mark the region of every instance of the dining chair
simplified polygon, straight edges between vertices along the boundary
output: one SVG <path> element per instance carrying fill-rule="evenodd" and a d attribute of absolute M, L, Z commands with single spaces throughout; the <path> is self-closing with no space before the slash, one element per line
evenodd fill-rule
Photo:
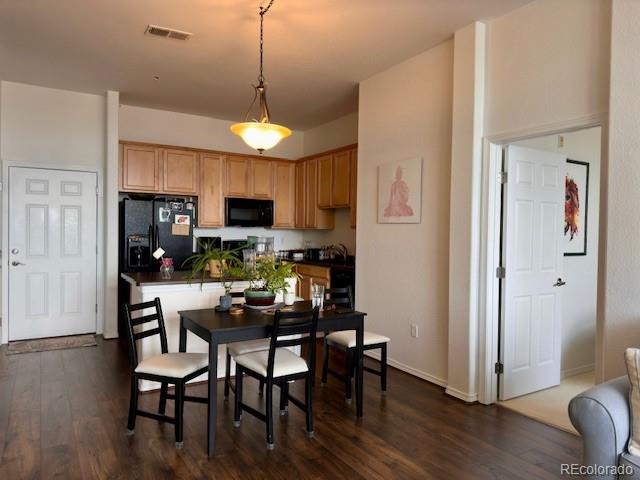
<path fill-rule="evenodd" d="M 234 425 L 239 428 L 241 419 L 241 412 L 245 411 L 266 423 L 267 448 L 271 451 L 274 447 L 273 430 L 273 385 L 280 387 L 280 413 L 286 415 L 289 401 L 305 412 L 307 436 L 314 437 L 313 424 L 312 397 L 313 379 L 315 372 L 315 350 L 319 308 L 315 306 L 314 310 L 300 311 L 275 311 L 270 341 L 268 350 L 244 354 L 236 356 L 236 383 L 234 417 Z M 266 384 L 266 407 L 263 413 L 243 403 L 243 378 L 245 374 L 262 381 Z M 304 402 L 292 396 L 289 392 L 289 382 L 305 379 L 305 398 Z M 308 343 L 306 359 L 296 354 L 286 347 L 301 346 Z"/>
<path fill-rule="evenodd" d="M 227 344 L 226 353 L 225 382 L 224 380 L 224 399 L 228 400 L 230 390 L 235 393 L 235 387 L 231 382 L 231 359 L 239 355 L 261 351 L 265 351 L 269 349 L 269 338 L 261 339 L 237 342 Z M 243 291 L 231 292 L 230 295 L 234 298 L 240 298 L 245 296 Z M 260 381 L 259 390 L 259 394 L 263 396 L 264 388 L 264 382 Z M 233 305 L 240 305 L 240 303 L 234 303 Z"/>
<path fill-rule="evenodd" d="M 326 384 L 329 373 L 344 382 L 345 388 L 345 397 L 350 403 L 352 395 L 352 380 L 355 372 L 356 362 L 356 330 L 346 330 L 325 334 L 323 345 L 322 385 Z M 363 351 L 380 349 L 380 371 L 363 365 L 363 370 L 380 376 L 382 393 L 386 393 L 387 387 L 387 345 L 390 340 L 388 337 L 371 332 L 365 331 L 363 335 Z M 354 309 L 352 291 L 350 286 L 346 287 L 325 289 L 324 306 L 345 306 L 350 309 Z M 335 348 L 345 352 L 346 363 L 344 375 L 329 368 L 329 357 L 331 348 Z"/>
<path fill-rule="evenodd" d="M 183 442 L 183 414 L 185 401 L 208 404 L 208 398 L 188 396 L 184 393 L 186 382 L 208 371 L 208 354 L 204 353 L 168 352 L 167 339 L 160 299 L 156 298 L 152 301 L 131 305 L 125 303 L 124 308 L 130 343 L 131 391 L 127 430 L 128 435 L 133 435 L 137 416 L 142 416 L 175 425 L 175 440 L 177 448 L 182 448 Z M 161 383 L 158 413 L 149 412 L 138 409 L 139 380 L 149 380 Z M 139 360 L 137 342 L 136 341 L 159 334 L 161 353 Z M 170 417 L 165 414 L 167 399 L 174 399 L 174 417 Z M 174 394 L 168 393 L 168 385 L 175 385 Z M 156 310 L 151 314 L 143 315 L 143 310 L 152 309 Z M 146 328 L 150 322 L 157 322 L 157 326 L 153 328 Z M 140 316 L 132 319 L 132 312 L 140 312 Z"/>

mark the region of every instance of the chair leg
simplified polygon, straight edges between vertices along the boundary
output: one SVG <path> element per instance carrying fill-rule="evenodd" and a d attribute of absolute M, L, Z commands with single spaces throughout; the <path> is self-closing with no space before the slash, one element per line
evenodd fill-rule
<path fill-rule="evenodd" d="M 382 345 L 381 352 L 381 389 L 384 394 L 387 390 L 387 345 L 386 343 Z"/>
<path fill-rule="evenodd" d="M 235 386 L 235 392 L 234 423 L 235 428 L 240 426 L 241 412 L 242 395 L 243 385 L 243 374 L 240 366 L 236 363 Z"/>
<path fill-rule="evenodd" d="M 168 385 L 165 381 L 161 383 L 160 395 L 158 411 L 159 414 L 164 415 L 166 410 L 167 393 L 168 389 Z"/>
<path fill-rule="evenodd" d="M 138 380 L 135 374 L 131 377 L 130 400 L 129 413 L 128 417 L 127 432 L 128 435 L 133 435 L 134 433 L 137 413 L 138 397 Z"/>
<path fill-rule="evenodd" d="M 288 383 L 286 382 L 279 385 L 280 389 L 280 403 L 279 407 L 280 413 L 281 416 L 286 414 L 287 412 L 287 399 L 288 391 L 287 393 L 288 387 Z"/>
<path fill-rule="evenodd" d="M 273 384 L 268 380 L 266 385 L 267 389 L 266 396 L 266 411 L 265 409 L 266 425 L 267 449 L 272 451 L 274 447 L 273 436 L 273 417 L 272 412 L 273 388 Z"/>
<path fill-rule="evenodd" d="M 185 386 L 183 382 L 175 383 L 175 436 L 176 448 L 180 449 L 183 445 L 183 422 L 184 404 Z"/>
<path fill-rule="evenodd" d="M 261 397 L 264 393 L 264 388 L 265 384 L 264 380 L 259 380 L 259 394 Z"/>
<path fill-rule="evenodd" d="M 346 349 L 346 360 L 345 383 L 345 397 L 347 402 L 351 403 L 352 393 L 352 380 L 353 360 L 354 356 L 353 353 L 353 349 Z"/>
<path fill-rule="evenodd" d="M 323 343 L 323 365 L 322 370 L 321 385 L 325 385 L 327 382 L 328 373 L 329 355 L 329 346 L 325 336 Z"/>
<path fill-rule="evenodd" d="M 227 347 L 226 356 L 226 366 L 224 386 L 224 396 L 225 400 L 228 399 L 229 395 L 229 391 L 231 366 L 231 357 L 228 349 Z"/>
<path fill-rule="evenodd" d="M 305 392 L 306 420 L 307 436 L 311 438 L 314 436 L 313 423 L 313 411 L 312 407 L 313 389 L 312 380 L 309 375 L 305 382 Z"/>

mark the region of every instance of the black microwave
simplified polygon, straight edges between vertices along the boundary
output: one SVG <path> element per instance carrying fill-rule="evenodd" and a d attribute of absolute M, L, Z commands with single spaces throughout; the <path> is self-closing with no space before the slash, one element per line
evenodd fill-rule
<path fill-rule="evenodd" d="M 238 198 L 225 198 L 225 226 L 256 227 L 271 227 L 273 224 L 273 200 L 261 200 Z"/>

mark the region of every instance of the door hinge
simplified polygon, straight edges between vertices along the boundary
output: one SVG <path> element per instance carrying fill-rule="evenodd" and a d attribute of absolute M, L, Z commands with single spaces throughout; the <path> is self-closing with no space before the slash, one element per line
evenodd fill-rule
<path fill-rule="evenodd" d="M 98 305 L 96 302 L 95 307 L 95 313 L 98 313 Z"/>
<path fill-rule="evenodd" d="M 496 268 L 496 277 L 502 279 L 506 277 L 506 271 L 505 267 L 501 266 L 500 266 Z"/>
<path fill-rule="evenodd" d="M 502 171 L 498 174 L 498 176 L 499 182 L 502 184 L 506 184 L 507 182 L 508 176 L 508 172 Z"/>
<path fill-rule="evenodd" d="M 503 374 L 504 372 L 504 365 L 500 362 L 496 362 L 494 366 L 494 370 L 495 374 Z"/>

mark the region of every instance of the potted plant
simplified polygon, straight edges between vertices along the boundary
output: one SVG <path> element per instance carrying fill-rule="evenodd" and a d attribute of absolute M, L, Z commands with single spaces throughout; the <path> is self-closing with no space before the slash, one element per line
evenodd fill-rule
<path fill-rule="evenodd" d="M 190 280 L 199 276 L 203 282 L 207 272 L 211 278 L 222 278 L 223 274 L 223 269 L 225 265 L 231 266 L 235 266 L 241 263 L 237 255 L 237 250 L 222 250 L 214 246 L 212 241 L 199 242 L 203 252 L 192 255 L 183 262 L 183 266 L 191 265 L 191 271 Z"/>
<path fill-rule="evenodd" d="M 289 286 L 289 280 L 292 278 L 298 278 L 298 274 L 294 270 L 296 264 L 277 261 L 271 257 L 260 257 L 256 262 L 255 270 L 250 276 L 250 286 L 244 293 L 246 304 L 254 306 L 266 306 L 274 304 L 277 293 L 281 292 L 284 294 Z"/>
<path fill-rule="evenodd" d="M 231 295 L 231 291 L 234 281 L 245 279 L 246 277 L 244 269 L 240 264 L 233 262 L 228 262 L 226 261 L 222 263 L 221 272 L 221 281 L 226 293 L 219 297 L 219 308 L 222 310 L 227 310 L 232 306 L 233 298 Z"/>

